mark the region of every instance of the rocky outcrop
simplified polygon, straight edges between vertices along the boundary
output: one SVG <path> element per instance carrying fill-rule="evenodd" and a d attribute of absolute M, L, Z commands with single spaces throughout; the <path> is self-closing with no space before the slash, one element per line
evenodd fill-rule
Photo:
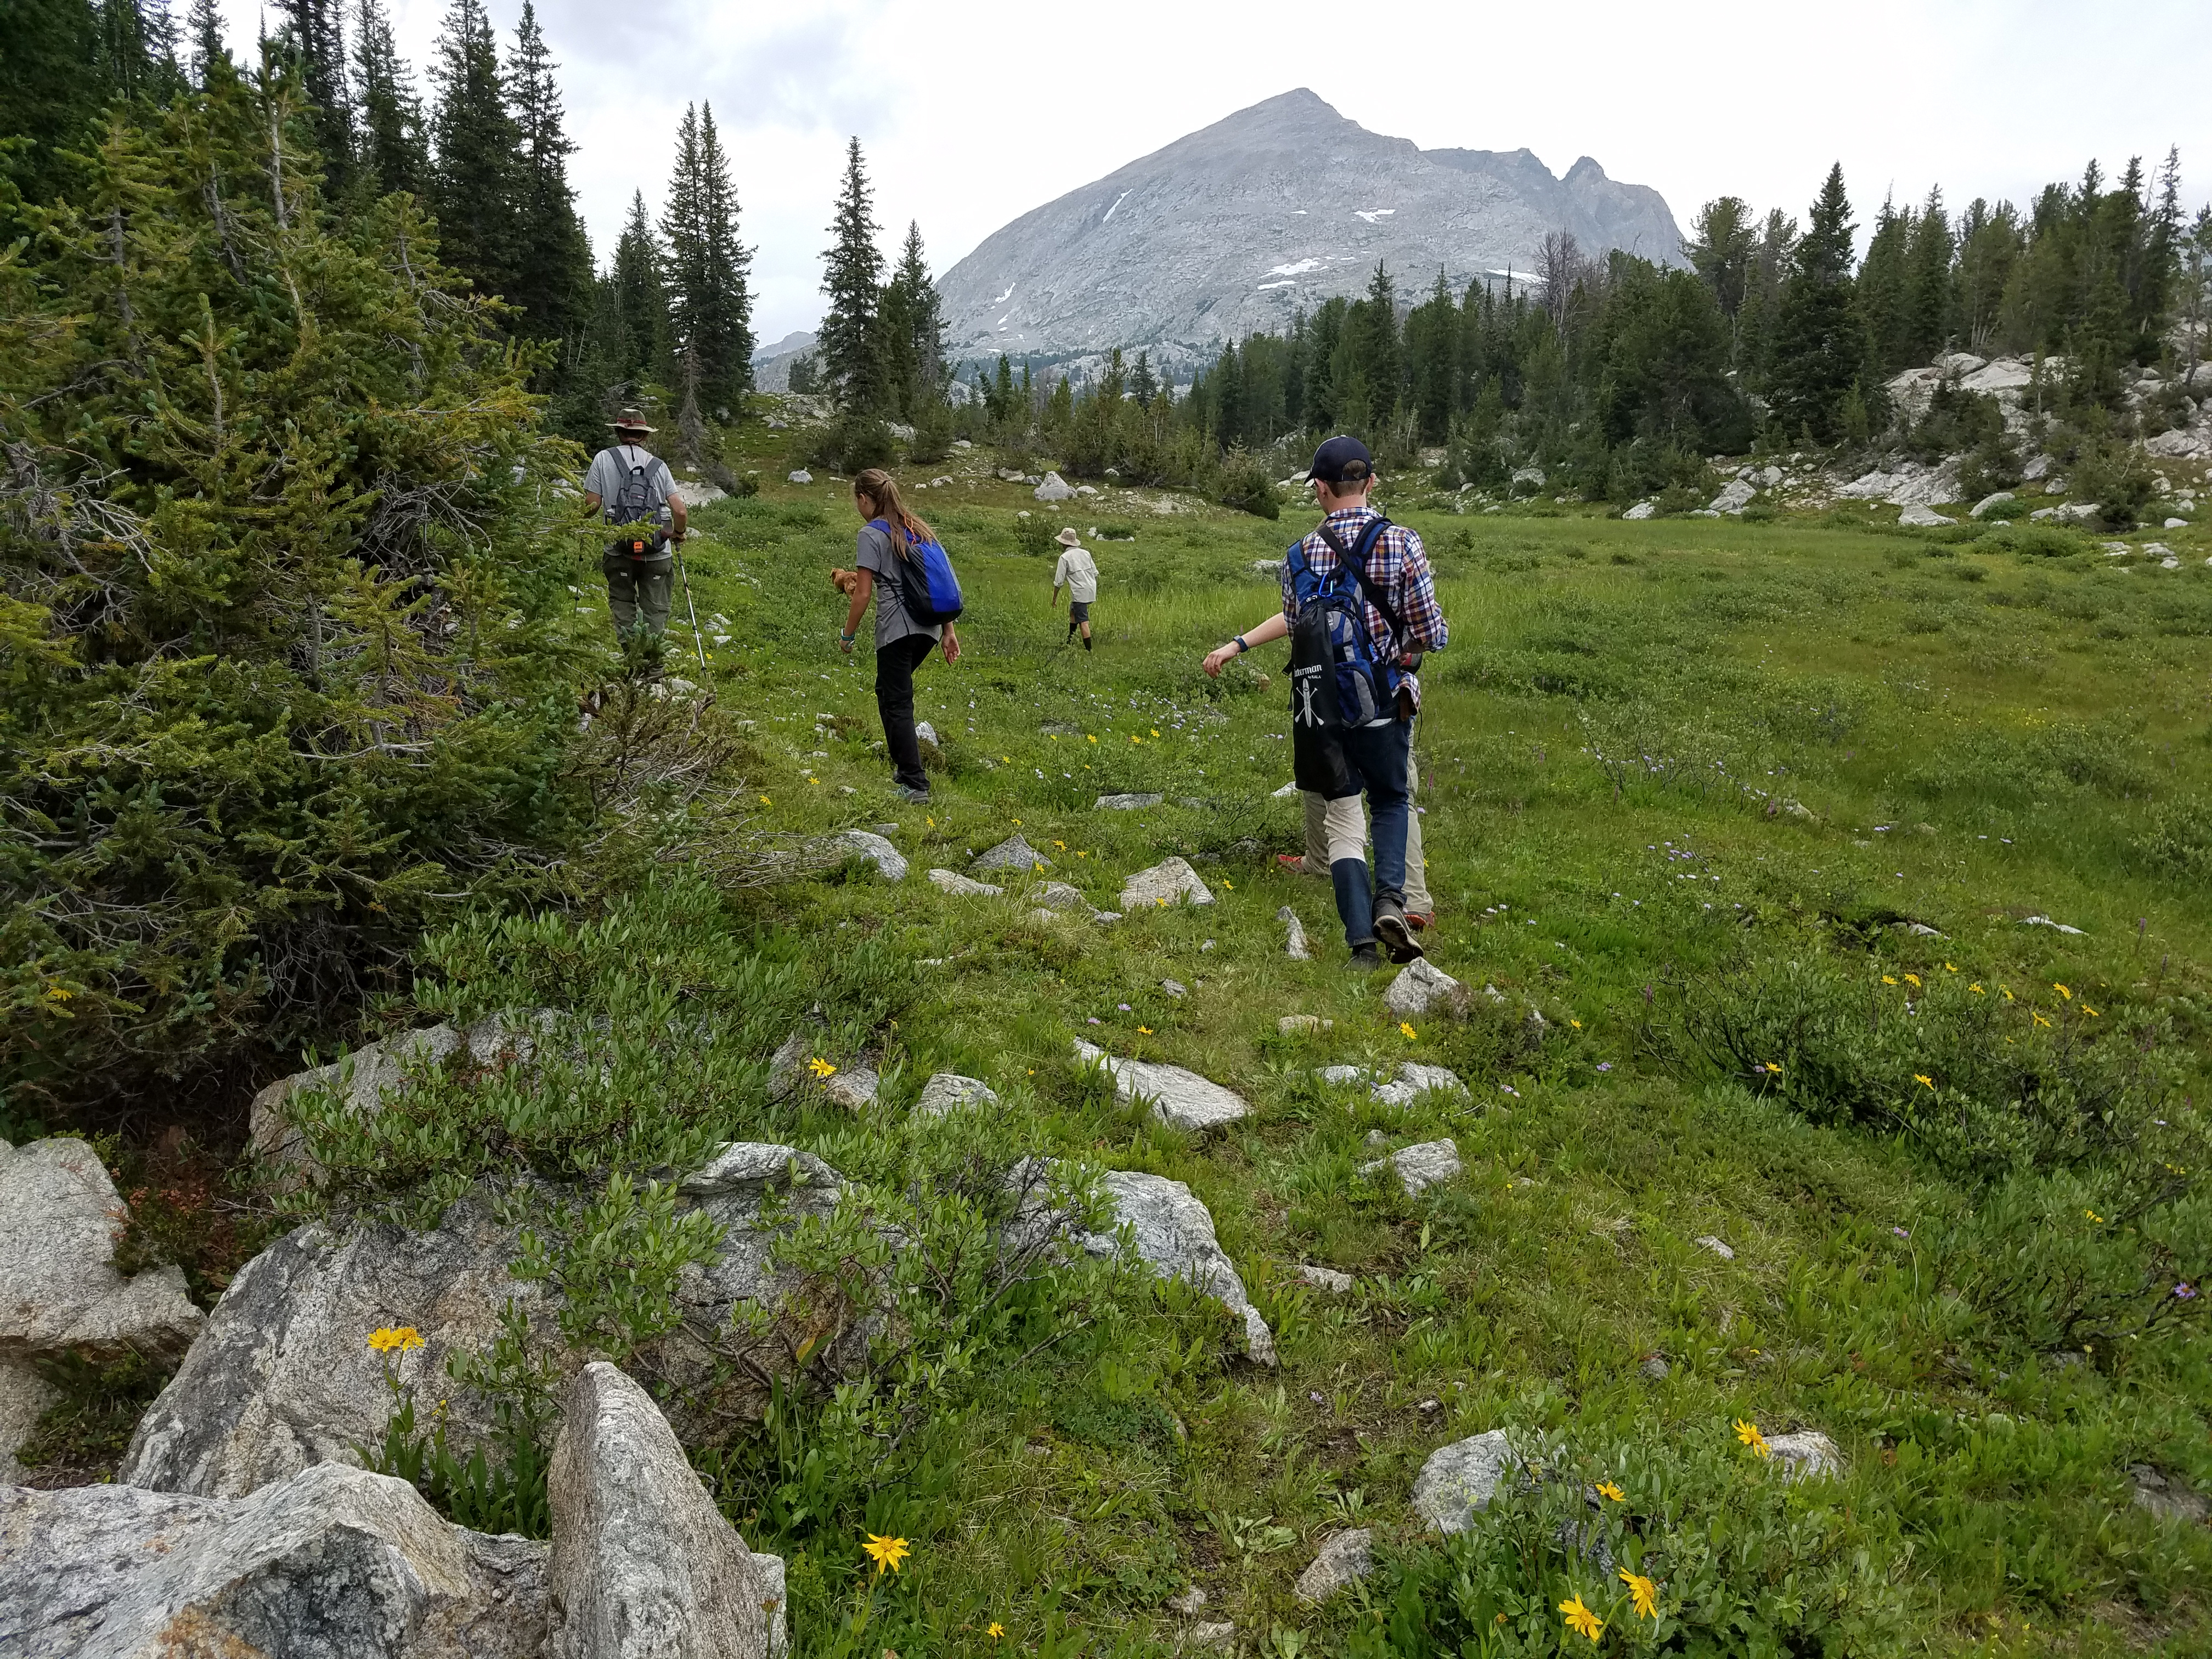
<path fill-rule="evenodd" d="M 538 1659 L 547 1641 L 546 1546 L 471 1533 L 443 1522 L 407 1482 L 325 1462 L 239 1500 L 208 1499 L 105 1484 L 50 1492 L 0 1489 L 0 1653 L 32 1659 L 250 1659 L 250 1656 L 297 1656 L 301 1659 Z"/>
<path fill-rule="evenodd" d="M 57 1391 L 26 1362 L 0 1360 L 0 1486 L 12 1485 L 22 1479 L 24 1471 L 15 1455 L 32 1437 L 43 1413 L 59 1398 Z"/>
<path fill-rule="evenodd" d="M 1246 1116 L 1252 1108 L 1241 1096 L 1182 1066 L 1115 1058 L 1094 1045 L 1079 1039 L 1073 1044 L 1078 1059 L 1086 1065 L 1109 1071 L 1120 1099 L 1147 1103 L 1157 1119 L 1186 1131 L 1200 1132 L 1220 1127 Z"/>
<path fill-rule="evenodd" d="M 117 1478 L 134 1486 L 207 1497 L 240 1497 L 319 1463 L 357 1462 L 356 1448 L 380 1441 L 393 1407 L 393 1381 L 442 1401 L 449 1439 L 464 1447 L 489 1440 L 495 1426 L 489 1404 L 447 1382 L 447 1359 L 456 1351 L 483 1352 L 499 1336 L 510 1303 L 526 1316 L 544 1354 L 564 1368 L 579 1362 L 558 1348 L 544 1285 L 513 1278 L 520 1237 L 481 1198 L 457 1202 L 428 1233 L 382 1224 L 346 1231 L 316 1224 L 297 1229 L 242 1267 L 182 1365 L 139 1424 Z M 706 1212 L 722 1229 L 714 1255 L 684 1271 L 678 1294 L 691 1326 L 719 1332 L 738 1302 L 772 1307 L 789 1286 L 770 1260 L 776 1233 L 763 1214 L 774 1194 L 789 1219 L 823 1213 L 838 1201 L 843 1182 L 819 1158 L 786 1146 L 734 1142 L 679 1184 L 684 1204 Z M 676 1380 L 704 1374 L 713 1358 L 686 1329 L 666 1339 L 655 1360 Z M 386 1354 L 368 1346 L 372 1332 L 402 1326 L 416 1330 L 422 1346 Z"/>
<path fill-rule="evenodd" d="M 83 1140 L 63 1138 L 37 1141 L 0 1156 L 0 1362 L 65 1352 L 104 1364 L 133 1353 L 173 1358 L 185 1352 L 201 1328 L 204 1316 L 187 1295 L 182 1271 L 173 1266 L 151 1268 L 126 1279 L 115 1264 L 115 1251 L 128 1226 L 128 1214 L 98 1154 Z"/>
<path fill-rule="evenodd" d="M 778 1557 L 753 1553 L 707 1495 L 666 1419 L 643 1389 L 612 1364 L 595 1362 L 584 1367 L 568 1383 L 546 1486 L 555 1538 L 546 1572 L 552 1628 L 545 1652 L 550 1659 L 769 1659 L 787 1649 L 783 1562 Z"/>

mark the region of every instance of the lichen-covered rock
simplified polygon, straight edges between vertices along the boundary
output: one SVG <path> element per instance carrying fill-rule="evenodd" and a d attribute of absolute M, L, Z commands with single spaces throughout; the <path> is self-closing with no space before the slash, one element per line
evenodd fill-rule
<path fill-rule="evenodd" d="M 1768 1455 L 1782 1467 L 1786 1479 L 1840 1477 L 1844 1473 L 1844 1462 L 1839 1449 L 1825 1432 L 1810 1429 L 1772 1437 L 1767 1440 Z"/>
<path fill-rule="evenodd" d="M 1291 960 L 1312 960 L 1312 953 L 1300 920 L 1290 907 L 1285 905 L 1278 910 L 1278 920 L 1286 924 L 1285 953 Z"/>
<path fill-rule="evenodd" d="M 552 1619 L 548 1659 L 767 1659 L 785 1648 L 784 1565 L 778 1557 L 754 1553 L 706 1493 L 666 1419 L 642 1389 L 611 1364 L 594 1361 L 568 1384 L 547 1487 L 555 1537 L 547 1572 Z"/>
<path fill-rule="evenodd" d="M 1455 1142 L 1449 1139 L 1410 1146 L 1375 1162 L 1361 1166 L 1360 1174 L 1375 1175 L 1388 1168 L 1394 1173 L 1407 1195 L 1414 1197 L 1428 1187 L 1450 1179 L 1460 1173 L 1462 1166 Z"/>
<path fill-rule="evenodd" d="M 978 1079 L 951 1073 L 933 1073 L 925 1085 L 914 1109 L 918 1115 L 931 1116 L 941 1115 L 969 1105 L 998 1105 L 1000 1097 L 988 1085 Z"/>
<path fill-rule="evenodd" d="M 547 1639 L 546 1547 L 514 1537 L 493 1538 L 449 1525 L 404 1481 L 325 1462 L 240 1500 L 208 1499 L 105 1484 L 49 1492 L 0 1489 L 0 1651 L 15 1659 L 538 1659 Z"/>
<path fill-rule="evenodd" d="M 96 1152 L 81 1139 L 58 1138 L 30 1143 L 0 1158 L 0 1359 L 68 1352 L 105 1364 L 132 1353 L 173 1357 L 185 1351 L 202 1328 L 204 1315 L 189 1299 L 181 1270 L 173 1266 L 150 1268 L 126 1279 L 114 1263 L 115 1249 L 128 1224 L 128 1213 Z"/>
<path fill-rule="evenodd" d="M 1433 1528 L 1446 1534 L 1465 1531 L 1471 1523 L 1474 1510 L 1486 1507 L 1501 1483 L 1519 1463 L 1504 1430 L 1493 1430 L 1438 1449 L 1428 1457 L 1415 1481 L 1412 1499 L 1413 1507 Z"/>
<path fill-rule="evenodd" d="M 1409 1019 L 1438 1009 L 1455 1014 L 1465 1014 L 1470 996 L 1465 986 L 1425 959 L 1411 963 L 1396 976 L 1384 994 L 1385 1007 L 1401 1018 Z"/>
<path fill-rule="evenodd" d="M 1080 1038 L 1073 1043 L 1077 1057 L 1085 1064 L 1107 1069 L 1113 1077 L 1119 1098 L 1147 1103 L 1157 1118 L 1176 1127 L 1194 1132 L 1212 1129 L 1241 1119 L 1252 1110 L 1248 1102 L 1233 1091 L 1182 1066 L 1115 1058 Z"/>
<path fill-rule="evenodd" d="M 1361 1528 L 1337 1534 L 1323 1541 L 1314 1561 L 1300 1575 L 1295 1583 L 1295 1593 L 1302 1604 L 1319 1604 L 1373 1571 L 1372 1531 Z"/>
<path fill-rule="evenodd" d="M 1180 1279 L 1221 1301 L 1243 1324 L 1249 1352 L 1255 1360 L 1270 1366 L 1277 1363 L 1272 1331 L 1250 1300 L 1233 1263 L 1218 1244 L 1211 1213 L 1184 1183 L 1141 1171 L 1109 1171 L 1102 1177 L 1101 1187 L 1112 1206 L 1115 1222 L 1130 1228 L 1136 1255 L 1164 1277 Z M 1118 1249 L 1118 1234 L 1076 1232 L 1076 1242 L 1091 1255 L 1109 1257 Z"/>
<path fill-rule="evenodd" d="M 854 830 L 842 832 L 830 838 L 830 847 L 841 856 L 848 857 L 857 854 L 872 863 L 884 880 L 894 883 L 903 882 L 908 872 L 908 861 L 886 837 L 877 832 Z"/>
<path fill-rule="evenodd" d="M 1018 833 L 977 856 L 970 865 L 971 870 L 978 872 L 1007 871 L 1023 872 L 1050 867 L 1050 863 Z"/>
<path fill-rule="evenodd" d="M 1466 1093 L 1466 1085 L 1449 1068 L 1408 1061 L 1401 1064 L 1395 1079 L 1373 1085 L 1370 1097 L 1378 1103 L 1394 1106 L 1407 1106 L 1428 1092 Z"/>
<path fill-rule="evenodd" d="M 1181 857 L 1171 857 L 1155 866 L 1126 877 L 1119 903 L 1123 913 L 1186 902 L 1200 906 L 1213 903 L 1213 896 L 1189 864 Z"/>
<path fill-rule="evenodd" d="M 1352 1289 L 1354 1281 L 1351 1274 L 1311 1264 L 1301 1264 L 1297 1270 L 1300 1279 L 1307 1284 L 1335 1294 L 1347 1293 Z"/>
<path fill-rule="evenodd" d="M 1094 810 L 1128 811 L 1146 809 L 1161 805 L 1164 795 L 1158 793 L 1134 793 L 1100 795 L 1095 800 Z"/>
<path fill-rule="evenodd" d="M 933 868 L 927 872 L 927 879 L 946 893 L 958 896 L 1000 896 L 1006 890 L 1000 886 L 975 881 L 949 870 L 939 868 Z"/>
<path fill-rule="evenodd" d="M 0 1486 L 16 1484 L 25 1474 L 15 1455 L 31 1437 L 42 1414 L 58 1397 L 58 1392 L 25 1362 L 0 1359 Z"/>

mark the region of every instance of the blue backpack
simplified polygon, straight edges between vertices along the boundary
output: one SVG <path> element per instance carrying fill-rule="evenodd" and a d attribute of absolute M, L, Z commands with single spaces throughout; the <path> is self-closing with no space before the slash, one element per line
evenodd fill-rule
<path fill-rule="evenodd" d="M 1353 547 L 1346 548 L 1324 522 L 1320 532 L 1338 555 L 1338 562 L 1326 572 L 1315 572 L 1304 556 L 1303 540 L 1290 546 L 1285 565 L 1299 611 L 1292 629 L 1291 675 L 1294 732 L 1330 733 L 1362 726 L 1395 713 L 1401 678 L 1395 654 L 1377 658 L 1362 600 L 1375 606 L 1397 638 L 1405 635 L 1404 623 L 1364 571 L 1367 556 L 1389 521 L 1378 515 L 1366 524 Z"/>
<path fill-rule="evenodd" d="M 933 626 L 952 623 L 963 613 L 963 601 L 959 584 L 945 549 L 935 539 L 906 539 L 902 531 L 896 531 L 884 519 L 875 519 L 869 522 L 891 539 L 895 555 L 901 541 L 906 540 L 905 573 L 892 579 L 902 607 L 917 623 Z"/>

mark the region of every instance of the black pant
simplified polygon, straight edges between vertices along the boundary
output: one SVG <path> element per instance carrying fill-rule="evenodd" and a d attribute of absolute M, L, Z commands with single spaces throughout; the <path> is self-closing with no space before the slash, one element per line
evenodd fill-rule
<path fill-rule="evenodd" d="M 910 635 L 878 650 L 875 693 L 888 749 L 898 784 L 926 792 L 930 785 L 922 766 L 914 715 L 914 672 L 938 643 L 927 635 Z"/>

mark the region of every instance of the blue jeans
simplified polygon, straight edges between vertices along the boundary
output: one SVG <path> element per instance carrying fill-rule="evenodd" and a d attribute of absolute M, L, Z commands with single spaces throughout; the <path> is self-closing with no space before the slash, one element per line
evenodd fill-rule
<path fill-rule="evenodd" d="M 1362 781 L 1370 811 L 1374 860 L 1371 896 L 1363 860 L 1347 859 L 1332 866 L 1332 877 L 1348 945 L 1354 948 L 1374 942 L 1373 907 L 1384 899 L 1402 906 L 1406 873 L 1406 845 L 1411 808 L 1408 784 L 1412 723 L 1395 720 L 1386 726 L 1358 728 L 1341 733 L 1340 742 L 1346 762 Z"/>

